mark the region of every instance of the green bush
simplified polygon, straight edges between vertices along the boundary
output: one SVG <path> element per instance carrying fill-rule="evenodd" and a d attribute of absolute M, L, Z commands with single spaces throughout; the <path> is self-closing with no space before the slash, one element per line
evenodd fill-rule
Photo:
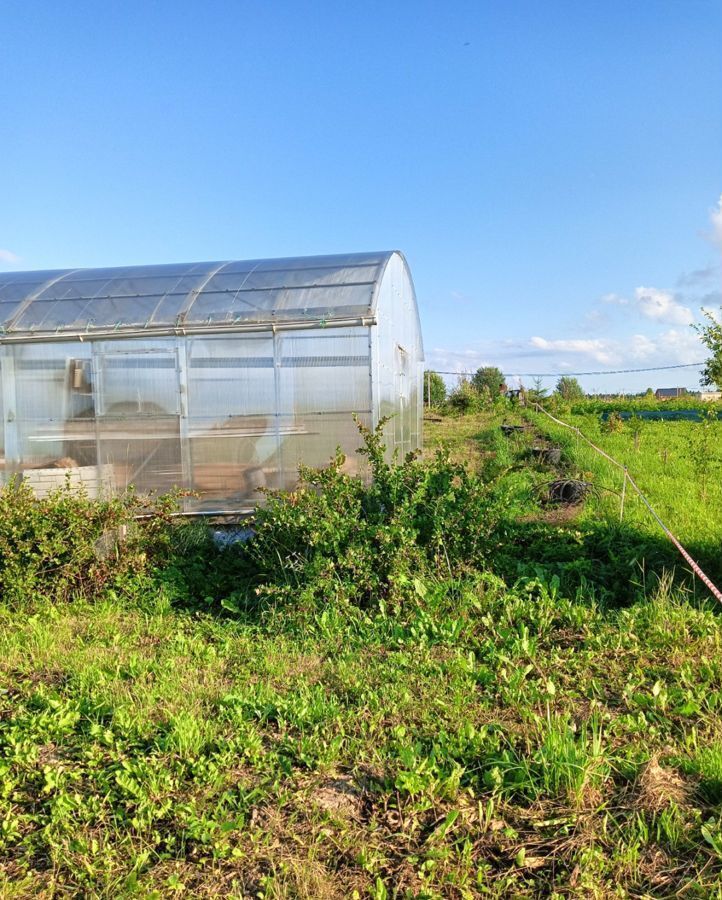
<path fill-rule="evenodd" d="M 254 570 L 250 575 L 259 586 L 257 593 L 275 599 L 342 597 L 363 607 L 375 602 L 398 602 L 418 588 L 418 578 L 433 567 L 460 569 L 479 563 L 495 520 L 492 495 L 486 485 L 463 466 L 451 462 L 446 452 L 439 451 L 431 461 L 422 463 L 411 453 L 400 463 L 385 461 L 381 422 L 373 433 L 359 425 L 372 478 L 370 483 L 341 472 L 345 457 L 339 452 L 326 469 L 301 468 L 301 486 L 293 492 L 268 491 L 266 506 L 258 510 L 255 522 L 256 535 L 246 548 Z"/>
<path fill-rule="evenodd" d="M 465 378 L 461 378 L 458 385 L 452 390 L 448 397 L 448 404 L 451 409 L 462 414 L 477 412 L 489 406 L 491 402 L 491 395 L 487 392 L 483 395 L 473 386 L 469 380 Z"/>
<path fill-rule="evenodd" d="M 66 485 L 39 499 L 27 483 L 19 478 L 0 489 L 0 599 L 11 604 L 23 603 L 36 595 L 58 600 L 67 599 L 79 593 L 87 597 L 98 596 L 109 581 L 132 571 L 141 571 L 163 556 L 169 546 L 167 522 L 176 502 L 173 497 L 161 498 L 154 502 L 143 500 L 131 492 L 106 500 L 90 500 L 86 493 Z M 134 516 L 143 512 L 149 518 L 138 524 Z M 126 532 L 119 541 L 121 527 Z"/>

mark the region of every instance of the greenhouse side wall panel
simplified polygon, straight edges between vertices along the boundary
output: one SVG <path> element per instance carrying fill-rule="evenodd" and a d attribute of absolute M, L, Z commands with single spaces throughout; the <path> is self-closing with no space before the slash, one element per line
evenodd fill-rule
<path fill-rule="evenodd" d="M 119 491 L 133 485 L 140 492 L 168 492 L 176 485 L 184 486 L 180 433 L 180 400 L 178 374 L 179 363 L 177 343 L 173 338 L 143 341 L 112 341 L 97 343 L 93 345 L 96 410 L 96 424 L 99 465 L 112 467 L 114 484 Z"/>
<path fill-rule="evenodd" d="M 281 417 L 283 474 L 285 488 L 296 484 L 300 464 L 316 467 L 326 465 L 338 446 L 347 457 L 346 469 L 364 475 L 365 468 L 356 452 L 362 441 L 353 415 L 365 425 L 371 424 L 371 397 L 369 359 L 369 328 L 348 329 L 328 328 L 296 333 L 285 333 L 278 336 L 279 413 Z"/>
<path fill-rule="evenodd" d="M 260 499 L 259 488 L 277 488 L 280 484 L 279 447 L 276 408 L 277 402 L 273 334 L 251 335 L 226 337 L 192 337 L 187 339 L 187 422 L 190 486 L 198 496 L 188 501 L 189 508 L 198 510 L 232 508 L 237 505 L 246 506 Z"/>
<path fill-rule="evenodd" d="M 54 465 L 63 460 L 73 461 L 73 465 L 96 465 L 95 408 L 91 382 L 91 348 L 77 343 L 63 344 L 32 344 L 11 348 L 8 356 L 12 361 L 11 407 L 12 418 L 5 430 L 8 447 L 8 470 L 11 475 L 28 468 L 39 468 Z"/>

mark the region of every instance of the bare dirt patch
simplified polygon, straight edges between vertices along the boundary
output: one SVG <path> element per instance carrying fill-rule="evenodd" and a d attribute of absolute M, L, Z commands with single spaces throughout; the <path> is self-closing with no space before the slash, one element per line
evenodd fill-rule
<path fill-rule="evenodd" d="M 659 812 L 671 803 L 682 805 L 690 800 L 693 790 L 692 786 L 675 770 L 661 765 L 657 757 L 653 756 L 642 770 L 637 782 L 636 799 L 640 806 L 651 812 Z"/>
<path fill-rule="evenodd" d="M 354 819 L 360 819 L 363 805 L 363 794 L 351 777 L 343 775 L 327 779 L 312 791 L 310 798 L 313 804 L 320 809 L 330 813 L 335 816 Z"/>

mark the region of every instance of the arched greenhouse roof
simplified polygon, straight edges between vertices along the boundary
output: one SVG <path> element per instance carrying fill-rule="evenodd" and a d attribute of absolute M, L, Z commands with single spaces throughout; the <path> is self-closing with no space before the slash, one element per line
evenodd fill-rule
<path fill-rule="evenodd" d="M 380 282 L 389 261 L 396 251 L 379 252 L 280 259 L 0 273 L 0 339 L 106 333 L 159 332 L 297 323 L 329 323 L 373 317 Z"/>

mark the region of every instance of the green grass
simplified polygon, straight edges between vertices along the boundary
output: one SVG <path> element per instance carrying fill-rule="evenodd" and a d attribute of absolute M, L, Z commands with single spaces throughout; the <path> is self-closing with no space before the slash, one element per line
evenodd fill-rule
<path fill-rule="evenodd" d="M 719 514 L 722 503 L 722 420 L 708 423 L 686 422 L 625 421 L 618 431 L 609 432 L 596 414 L 560 413 L 561 419 L 578 428 L 597 445 L 628 468 L 630 473 L 657 513 L 682 542 L 710 568 L 714 577 L 722 577 L 722 519 Z M 603 517 L 608 520 L 619 519 L 623 474 L 572 433 L 558 426 L 542 414 L 534 413 L 529 416 L 538 428 L 564 446 L 572 472 L 589 478 L 602 490 L 599 499 L 587 505 L 585 513 L 588 518 Z M 661 529 L 632 490 L 626 490 L 624 520 L 640 532 L 655 537 L 661 534 Z"/>
<path fill-rule="evenodd" d="M 445 442 L 494 486 L 495 504 L 505 510 L 482 563 L 457 571 L 420 569 L 403 602 L 352 603 L 339 591 L 314 602 L 205 605 L 202 590 L 220 592 L 222 557 L 194 557 L 191 531 L 174 536 L 180 558 L 146 572 L 125 575 L 91 599 L 51 600 L 40 593 L 0 606 L 0 895 L 4 897 L 605 897 L 722 897 L 722 624 L 715 608 L 661 572 L 615 602 L 613 583 L 628 584 L 632 563 L 616 547 L 613 526 L 582 510 L 578 519 L 557 523 L 535 499 L 552 472 L 527 460 L 534 434 L 501 439 L 498 424 L 510 411 L 431 423 L 428 443 Z"/>

